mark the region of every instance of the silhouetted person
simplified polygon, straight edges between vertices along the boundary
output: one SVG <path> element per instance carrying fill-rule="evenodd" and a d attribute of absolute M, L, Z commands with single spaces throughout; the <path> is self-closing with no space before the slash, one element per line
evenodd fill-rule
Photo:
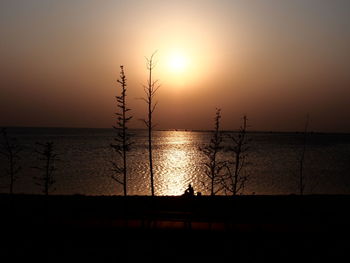
<path fill-rule="evenodd" d="M 190 185 L 192 184 L 189 184 L 187 189 L 185 191 L 184 195 L 187 196 L 194 196 L 194 190 L 192 186 Z"/>

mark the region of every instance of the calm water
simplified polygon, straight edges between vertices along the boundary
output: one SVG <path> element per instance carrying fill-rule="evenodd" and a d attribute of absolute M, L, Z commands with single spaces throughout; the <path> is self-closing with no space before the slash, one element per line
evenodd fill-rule
<path fill-rule="evenodd" d="M 33 177 L 38 173 L 31 166 L 38 164 L 38 160 L 34 150 L 36 142 L 54 141 L 61 159 L 57 164 L 55 194 L 115 195 L 122 194 L 122 187 L 111 179 L 111 160 L 116 157 L 110 147 L 114 135 L 112 129 L 91 129 L 13 128 L 8 130 L 10 135 L 17 138 L 18 142 L 24 147 L 22 154 L 21 164 L 23 168 L 14 188 L 15 193 L 41 193 L 41 188 L 35 184 Z M 303 138 L 303 134 L 281 133 L 253 133 L 249 134 L 251 140 L 248 155 L 249 163 L 243 171 L 249 176 L 249 180 L 244 190 L 244 194 L 286 194 L 297 193 L 298 185 L 299 162 Z M 155 131 L 154 136 L 154 153 L 155 191 L 157 195 L 178 195 L 182 194 L 189 182 L 194 186 L 195 191 L 200 191 L 204 194 L 208 193 L 203 187 L 204 157 L 198 148 L 208 143 L 210 132 L 180 131 Z M 304 171 L 306 178 L 306 193 L 350 194 L 350 135 L 342 134 L 311 134 L 308 138 L 305 158 Z M 129 154 L 129 179 L 128 193 L 132 195 L 150 195 L 147 143 L 147 133 L 143 131 L 134 131 L 134 145 Z M 3 168 L 6 164 L 1 156 L 0 165 L 0 187 L 1 192 L 7 192 L 7 183 Z M 228 154 L 223 154 L 223 158 L 228 158 Z"/>

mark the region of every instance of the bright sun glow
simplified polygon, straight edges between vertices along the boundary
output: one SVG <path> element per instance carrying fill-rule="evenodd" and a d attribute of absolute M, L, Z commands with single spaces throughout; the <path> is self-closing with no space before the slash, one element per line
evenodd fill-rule
<path fill-rule="evenodd" d="M 179 73 L 185 71 L 188 65 L 188 60 L 186 56 L 182 54 L 178 53 L 173 53 L 175 54 L 170 55 L 169 60 L 169 68 L 172 72 Z"/>

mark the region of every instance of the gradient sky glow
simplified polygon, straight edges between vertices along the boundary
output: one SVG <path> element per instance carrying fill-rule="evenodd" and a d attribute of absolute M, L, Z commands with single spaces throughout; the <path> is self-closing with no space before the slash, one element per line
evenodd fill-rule
<path fill-rule="evenodd" d="M 118 92 L 116 80 L 119 74 L 119 65 L 124 64 L 128 80 L 128 100 L 134 116 L 133 127 L 144 127 L 137 120 L 146 116 L 146 104 L 137 98 L 143 97 L 143 85 L 147 80 L 145 57 L 158 50 L 156 55 L 157 65 L 154 74 L 162 86 L 157 95 L 159 105 L 155 113 L 155 118 L 159 128 L 211 129 L 216 106 L 222 108 L 224 130 L 238 128 L 241 116 L 246 113 L 253 130 L 293 131 L 302 130 L 308 112 L 311 118 L 310 129 L 316 131 L 350 132 L 350 1 L 344 0 L 259 0 L 192 0 L 179 0 L 175 1 L 155 0 L 96 1 L 88 0 L 0 0 L 0 126 L 112 127 L 115 109 L 114 97 Z M 169 66 L 169 59 L 179 53 L 186 61 L 186 70 L 172 70 Z"/>

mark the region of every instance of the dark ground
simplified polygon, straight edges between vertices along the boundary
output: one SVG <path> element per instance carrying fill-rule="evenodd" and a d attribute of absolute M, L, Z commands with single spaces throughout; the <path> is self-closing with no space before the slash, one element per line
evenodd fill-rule
<path fill-rule="evenodd" d="M 49 262 L 188 262 L 319 262 L 350 262 L 350 216 L 348 212 L 350 205 L 350 196 L 269 196 L 209 197 L 205 196 L 188 198 L 180 197 L 147 197 L 141 196 L 119 197 L 60 196 L 14 195 L 0 195 L 1 216 L 0 221 L 1 240 L 0 255 L 0 262 L 12 262 L 17 261 L 26 262 L 30 260 Z"/>

